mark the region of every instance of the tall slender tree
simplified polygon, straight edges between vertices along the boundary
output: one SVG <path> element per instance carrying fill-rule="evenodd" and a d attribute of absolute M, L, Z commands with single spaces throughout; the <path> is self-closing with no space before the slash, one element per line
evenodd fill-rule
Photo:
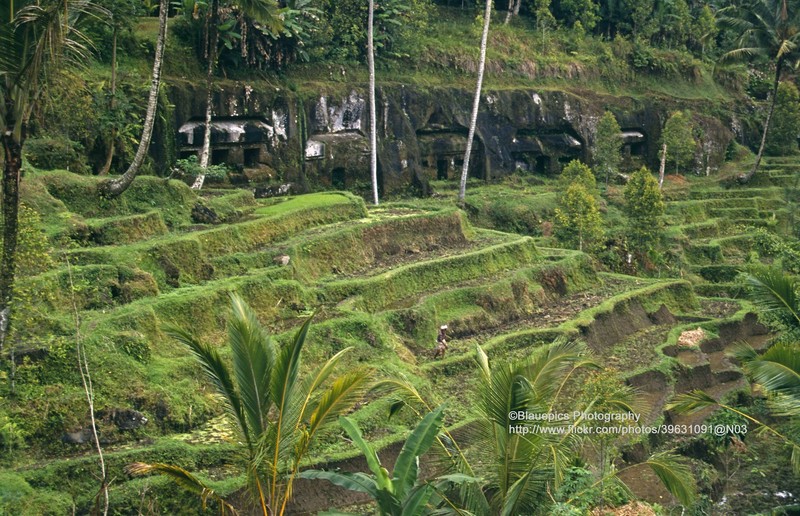
<path fill-rule="evenodd" d="M 463 203 L 465 198 L 466 184 L 473 141 L 475 133 L 484 73 L 488 36 L 491 18 L 492 4 L 492 0 L 486 0 L 483 23 L 483 27 L 480 50 L 480 54 L 477 83 L 473 104 L 467 141 L 466 149 L 464 157 L 458 197 L 458 202 Z"/>
<path fill-rule="evenodd" d="M 614 115 L 610 111 L 606 111 L 599 121 L 597 126 L 593 151 L 594 165 L 597 171 L 605 172 L 605 186 L 608 188 L 609 179 L 612 172 L 616 173 L 621 161 L 621 151 L 623 143 L 622 135 L 620 127 Z"/>
<path fill-rule="evenodd" d="M 3 239 L 2 261 L 0 265 L 0 350 L 2 350 L 11 320 L 19 224 L 19 190 L 22 166 L 22 150 L 27 136 L 30 117 L 40 100 L 51 70 L 65 61 L 82 62 L 88 59 L 90 43 L 77 28 L 77 23 L 88 14 L 100 15 L 87 0 L 21 0 L 5 4 L 0 10 L 0 120 L 4 157 L 2 205 Z"/>
<path fill-rule="evenodd" d="M 720 24 L 739 33 L 737 48 L 728 52 L 722 56 L 722 60 L 744 60 L 759 56 L 767 58 L 774 66 L 774 78 L 761 140 L 757 156 L 752 168 L 748 173 L 739 176 L 739 182 L 747 183 L 757 172 L 764 152 L 769 128 L 774 111 L 778 88 L 783 69 L 787 66 L 797 66 L 800 62 L 800 4 L 786 0 L 753 0 L 742 4 L 736 3 L 720 11 Z"/>
<path fill-rule="evenodd" d="M 368 33 L 368 55 L 369 77 L 370 128 L 370 164 L 373 195 L 373 201 L 376 206 L 379 205 L 378 187 L 377 180 L 377 158 L 376 115 L 375 80 L 374 41 L 374 0 L 369 0 Z"/>
<path fill-rule="evenodd" d="M 133 160 L 124 174 L 118 178 L 102 183 L 99 187 L 99 191 L 102 196 L 109 198 L 113 198 L 122 194 L 132 183 L 139 171 L 147 154 L 151 140 L 158 101 L 158 97 L 167 31 L 169 0 L 160 0 L 159 9 L 159 29 L 157 41 L 146 114 L 140 142 Z"/>

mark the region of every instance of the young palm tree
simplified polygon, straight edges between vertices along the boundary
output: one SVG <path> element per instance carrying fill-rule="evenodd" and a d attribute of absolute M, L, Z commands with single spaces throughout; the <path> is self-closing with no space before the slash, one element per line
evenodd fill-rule
<path fill-rule="evenodd" d="M 228 324 L 228 339 L 232 354 L 232 369 L 223 361 L 214 346 L 197 341 L 189 332 L 178 328 L 169 328 L 167 333 L 184 344 L 197 359 L 223 402 L 226 411 L 244 445 L 247 458 L 248 487 L 256 502 L 265 515 L 283 514 L 292 495 L 292 488 L 301 461 L 307 454 L 309 446 L 321 428 L 352 406 L 363 393 L 367 380 L 366 371 L 357 369 L 329 380 L 338 362 L 350 348 L 340 351 L 308 377 L 300 378 L 301 356 L 310 324 L 310 319 L 302 326 L 291 343 L 281 348 L 269 338 L 250 307 L 238 295 L 231 295 L 233 315 Z M 184 470 L 176 466 L 135 463 L 128 468 L 132 474 L 159 473 L 173 478 L 179 485 L 203 496 L 204 503 L 208 498 L 223 503 L 214 491 Z"/>
<path fill-rule="evenodd" d="M 800 8 L 797 3 L 786 0 L 753 0 L 741 4 L 737 3 L 721 10 L 719 19 L 721 25 L 729 27 L 740 34 L 737 43 L 739 47 L 722 55 L 723 60 L 748 59 L 758 56 L 766 57 L 774 64 L 775 70 L 769 108 L 766 117 L 761 141 L 755 163 L 749 173 L 740 176 L 740 182 L 748 182 L 757 172 L 763 155 L 769 127 L 774 110 L 781 73 L 786 65 L 795 66 L 800 62 Z"/>
<path fill-rule="evenodd" d="M 484 73 L 489 29 L 491 18 L 492 4 L 492 0 L 486 0 L 483 23 L 477 83 L 473 104 L 467 141 L 467 145 L 464 157 L 458 197 L 459 203 L 463 203 L 465 199 L 465 191 L 473 140 L 475 133 Z"/>
<path fill-rule="evenodd" d="M 41 97 L 51 71 L 67 60 L 79 65 L 88 60 L 90 43 L 77 28 L 78 22 L 87 15 L 103 14 L 86 0 L 19 0 L 5 4 L 0 10 L 0 120 L 4 157 L 2 184 L 3 250 L 0 265 L 0 352 L 9 329 L 15 275 L 19 210 L 19 188 L 22 164 L 22 150 L 28 134 L 29 119 Z"/>
<path fill-rule="evenodd" d="M 102 183 L 99 187 L 100 194 L 108 198 L 114 198 L 119 196 L 131 185 L 139 171 L 147 155 L 152 136 L 157 106 L 164 52 L 166 42 L 169 4 L 169 0 L 160 0 L 159 7 L 159 30 L 157 38 L 155 54 L 146 114 L 141 137 L 138 148 L 133 160 L 123 175 L 118 178 Z"/>
<path fill-rule="evenodd" d="M 557 401 L 569 379 L 577 370 L 597 367 L 590 361 L 582 358 L 582 344 L 571 342 L 560 341 L 539 350 L 526 360 L 490 367 L 488 356 L 478 346 L 477 359 L 482 379 L 478 394 L 479 427 L 477 449 L 487 454 L 483 462 L 494 465 L 483 491 L 492 494 L 489 501 L 493 513 L 508 516 L 519 514 L 536 514 L 551 501 L 550 493 L 557 490 L 564 478 L 565 471 L 577 453 L 584 437 L 574 428 L 585 423 L 581 418 L 563 422 L 549 422 L 545 417 L 536 421 L 539 428 L 550 427 L 552 431 L 541 431 L 524 434 L 510 429 L 523 422 L 513 417 L 514 413 L 538 414 L 542 416 L 554 413 Z M 689 504 L 695 497 L 694 480 L 689 470 L 675 457 L 669 454 L 658 454 L 633 467 L 650 467 L 669 491 L 685 504 Z M 589 401 L 583 411 L 618 410 L 625 412 L 637 412 L 631 404 L 630 392 L 620 390 L 613 394 L 597 396 Z M 597 484 L 611 480 L 618 472 L 613 472 L 599 479 Z"/>

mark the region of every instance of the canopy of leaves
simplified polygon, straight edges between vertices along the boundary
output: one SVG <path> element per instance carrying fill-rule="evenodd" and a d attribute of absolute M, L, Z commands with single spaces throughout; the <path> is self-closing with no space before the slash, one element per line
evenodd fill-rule
<path fill-rule="evenodd" d="M 621 160 L 622 137 L 620 127 L 613 113 L 606 111 L 599 121 L 595 135 L 595 142 L 593 151 L 595 168 L 601 173 L 605 173 L 606 183 L 610 174 L 616 172 Z"/>
<path fill-rule="evenodd" d="M 666 143 L 667 147 L 667 162 L 674 165 L 676 173 L 680 170 L 685 170 L 691 165 L 694 155 L 696 144 L 693 133 L 691 116 L 688 112 L 678 111 L 671 115 L 665 124 L 661 139 L 661 144 Z"/>
<path fill-rule="evenodd" d="M 577 183 L 581 184 L 589 193 L 594 194 L 597 189 L 595 176 L 589 166 L 578 160 L 573 160 L 563 168 L 560 178 L 560 183 L 564 190 L 570 185 Z"/>
<path fill-rule="evenodd" d="M 595 247 L 603 236 L 602 221 L 596 199 L 580 181 L 576 180 L 567 189 L 565 193 L 561 198 L 555 212 L 555 221 L 554 228 L 556 237 L 570 247 L 582 250 L 589 250 Z"/>
<path fill-rule="evenodd" d="M 665 210 L 665 204 L 657 181 L 646 167 L 643 167 L 632 175 L 625 188 L 624 193 L 625 203 L 624 210 L 628 218 L 630 237 L 644 251 L 651 251 L 660 238 L 664 222 L 663 218 Z"/>

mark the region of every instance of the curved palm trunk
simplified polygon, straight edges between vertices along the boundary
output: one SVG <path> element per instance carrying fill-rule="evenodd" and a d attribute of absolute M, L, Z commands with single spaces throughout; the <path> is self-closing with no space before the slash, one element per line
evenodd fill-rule
<path fill-rule="evenodd" d="M 738 176 L 741 183 L 746 183 L 750 181 L 758 171 L 763 155 L 769 128 L 774 111 L 777 97 L 777 93 L 780 81 L 780 77 L 783 59 L 778 59 L 776 66 L 776 70 L 772 92 L 770 105 L 765 122 L 763 133 L 758 153 L 752 169 L 745 175 Z"/>
<path fill-rule="evenodd" d="M 159 29 L 147 110 L 142 135 L 137 152 L 132 163 L 121 177 L 104 183 L 99 186 L 100 194 L 112 199 L 122 194 L 132 183 L 141 168 L 148 151 L 152 135 L 157 105 L 166 36 L 169 4 L 169 0 L 160 0 L 159 9 Z"/>
<path fill-rule="evenodd" d="M 218 0 L 213 0 L 209 15 L 208 60 L 206 82 L 206 106 L 204 136 L 199 163 L 204 172 L 208 168 L 210 159 L 211 127 L 211 122 L 213 111 L 213 77 L 216 61 L 217 48 L 218 42 L 217 17 L 219 6 Z M 191 188 L 199 190 L 203 186 L 206 174 L 202 171 L 196 179 Z"/>
<path fill-rule="evenodd" d="M 379 205 L 377 174 L 376 117 L 375 78 L 374 45 L 374 0 L 369 0 L 368 53 L 369 77 L 370 129 L 370 159 L 371 175 L 374 205 Z"/>
<path fill-rule="evenodd" d="M 488 35 L 491 18 L 492 0 L 486 0 L 483 30 L 482 34 L 479 67 L 477 83 L 472 112 L 462 172 L 458 197 L 458 201 L 463 203 L 465 198 L 466 183 L 469 167 L 469 162 L 476 125 L 480 101 L 485 64 Z"/>
<path fill-rule="evenodd" d="M 667 144 L 663 142 L 662 147 L 660 154 L 659 181 L 659 189 L 662 189 L 665 173 L 665 168 L 667 152 Z"/>

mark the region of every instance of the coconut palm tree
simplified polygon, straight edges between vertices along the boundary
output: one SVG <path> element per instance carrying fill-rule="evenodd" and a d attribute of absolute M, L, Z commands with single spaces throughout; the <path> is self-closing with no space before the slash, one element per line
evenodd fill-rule
<path fill-rule="evenodd" d="M 101 195 L 107 198 L 114 198 L 119 196 L 131 185 L 139 171 L 147 155 L 153 131 L 157 106 L 164 52 L 166 41 L 169 4 L 169 0 L 160 0 L 159 7 L 159 30 L 157 38 L 154 61 L 147 107 L 142 133 L 138 148 L 133 160 L 123 175 L 118 178 L 101 183 L 98 188 Z"/>
<path fill-rule="evenodd" d="M 340 351 L 309 376 L 300 377 L 301 357 L 311 319 L 307 320 L 288 345 L 280 347 L 270 339 L 251 308 L 238 295 L 231 295 L 233 313 L 228 325 L 228 340 L 232 354 L 232 368 L 225 363 L 213 345 L 200 342 L 186 330 L 174 327 L 168 328 L 167 333 L 185 345 L 196 358 L 222 400 L 226 413 L 237 431 L 247 457 L 246 468 L 249 489 L 257 505 L 265 515 L 284 514 L 301 461 L 307 454 L 309 446 L 322 427 L 350 408 L 363 393 L 368 375 L 364 369 L 355 369 L 330 380 L 338 363 L 350 348 Z M 204 503 L 209 499 L 219 502 L 223 511 L 225 506 L 218 494 L 180 467 L 157 464 L 135 463 L 128 468 L 132 474 L 157 473 L 167 475 L 185 489 L 202 495 Z"/>
<path fill-rule="evenodd" d="M 559 341 L 535 350 L 529 358 L 492 366 L 488 357 L 480 347 L 475 350 L 480 379 L 472 405 L 475 409 L 473 422 L 469 425 L 471 465 L 447 429 L 439 439 L 439 446 L 447 457 L 445 463 L 460 475 L 456 492 L 450 491 L 439 502 L 441 507 L 464 507 L 470 514 L 540 514 L 552 501 L 549 494 L 556 491 L 583 441 L 577 426 L 586 423 L 581 420 L 552 422 L 543 417 L 537 424 L 548 430 L 524 434 L 510 429 L 524 423 L 511 415 L 521 412 L 543 416 L 553 413 L 566 384 L 578 371 L 597 367 L 582 355 L 584 347 L 576 342 Z M 693 478 L 681 461 L 670 454 L 658 454 L 633 467 L 651 467 L 669 491 L 685 503 L 690 503 L 694 496 Z M 631 404 L 631 393 L 623 389 L 600 395 L 592 395 L 583 406 L 587 412 L 617 410 L 625 412 L 637 412 Z M 429 411 L 431 407 L 408 382 L 389 380 L 381 384 L 395 388 L 394 392 L 404 395 L 407 405 L 421 404 Z M 613 480 L 620 471 L 612 471 L 598 479 L 596 485 Z"/>
<path fill-rule="evenodd" d="M 473 140 L 475 133 L 484 73 L 489 29 L 491 18 L 492 4 L 492 0 L 486 0 L 483 23 L 483 28 L 481 41 L 477 83 L 473 104 L 467 141 L 466 151 L 464 157 L 458 197 L 459 203 L 463 203 L 465 199 L 466 184 L 469 168 L 470 156 L 472 149 Z"/>
<path fill-rule="evenodd" d="M 739 177 L 740 182 L 748 182 L 756 173 L 760 165 L 774 108 L 782 72 L 786 65 L 795 66 L 800 62 L 800 8 L 797 3 L 786 0 L 753 0 L 749 2 L 737 3 L 720 10 L 719 23 L 739 33 L 737 48 L 728 52 L 722 56 L 722 60 L 733 60 L 750 59 L 757 56 L 766 57 L 775 67 L 773 85 L 761 140 L 756 160 L 750 172 Z"/>
<path fill-rule="evenodd" d="M 543 417 L 535 421 L 541 431 L 526 433 L 510 430 L 525 422 L 512 416 L 519 413 L 546 415 L 555 413 L 558 400 L 570 378 L 579 370 L 597 367 L 583 356 L 583 346 L 577 342 L 558 341 L 533 353 L 528 359 L 491 367 L 487 356 L 478 346 L 477 359 L 482 380 L 479 386 L 477 408 L 479 417 L 476 449 L 485 452 L 484 462 L 493 465 L 483 492 L 491 493 L 489 501 L 493 513 L 508 516 L 519 514 L 534 514 L 552 501 L 549 494 L 558 489 L 564 478 L 565 471 L 578 452 L 583 437 L 576 428 L 587 423 L 580 417 L 566 421 L 550 421 Z M 690 472 L 676 457 L 669 454 L 658 454 L 633 467 L 650 467 L 670 492 L 684 504 L 689 504 L 695 497 L 694 480 Z M 613 393 L 595 396 L 588 400 L 580 412 L 607 411 L 638 412 L 632 404 L 631 392 L 622 389 Z M 611 480 L 618 472 L 613 472 L 598 479 L 597 484 Z"/>
<path fill-rule="evenodd" d="M 0 265 L 0 352 L 9 329 L 15 275 L 19 210 L 19 188 L 22 166 L 22 150 L 28 135 L 28 126 L 31 115 L 41 98 L 51 72 L 54 68 L 67 63 L 80 65 L 88 60 L 91 44 L 78 29 L 78 23 L 88 15 L 99 16 L 102 12 L 86 0 L 20 0 L 6 4 L 0 10 L 0 120 L 4 157 L 2 184 L 3 250 Z"/>

